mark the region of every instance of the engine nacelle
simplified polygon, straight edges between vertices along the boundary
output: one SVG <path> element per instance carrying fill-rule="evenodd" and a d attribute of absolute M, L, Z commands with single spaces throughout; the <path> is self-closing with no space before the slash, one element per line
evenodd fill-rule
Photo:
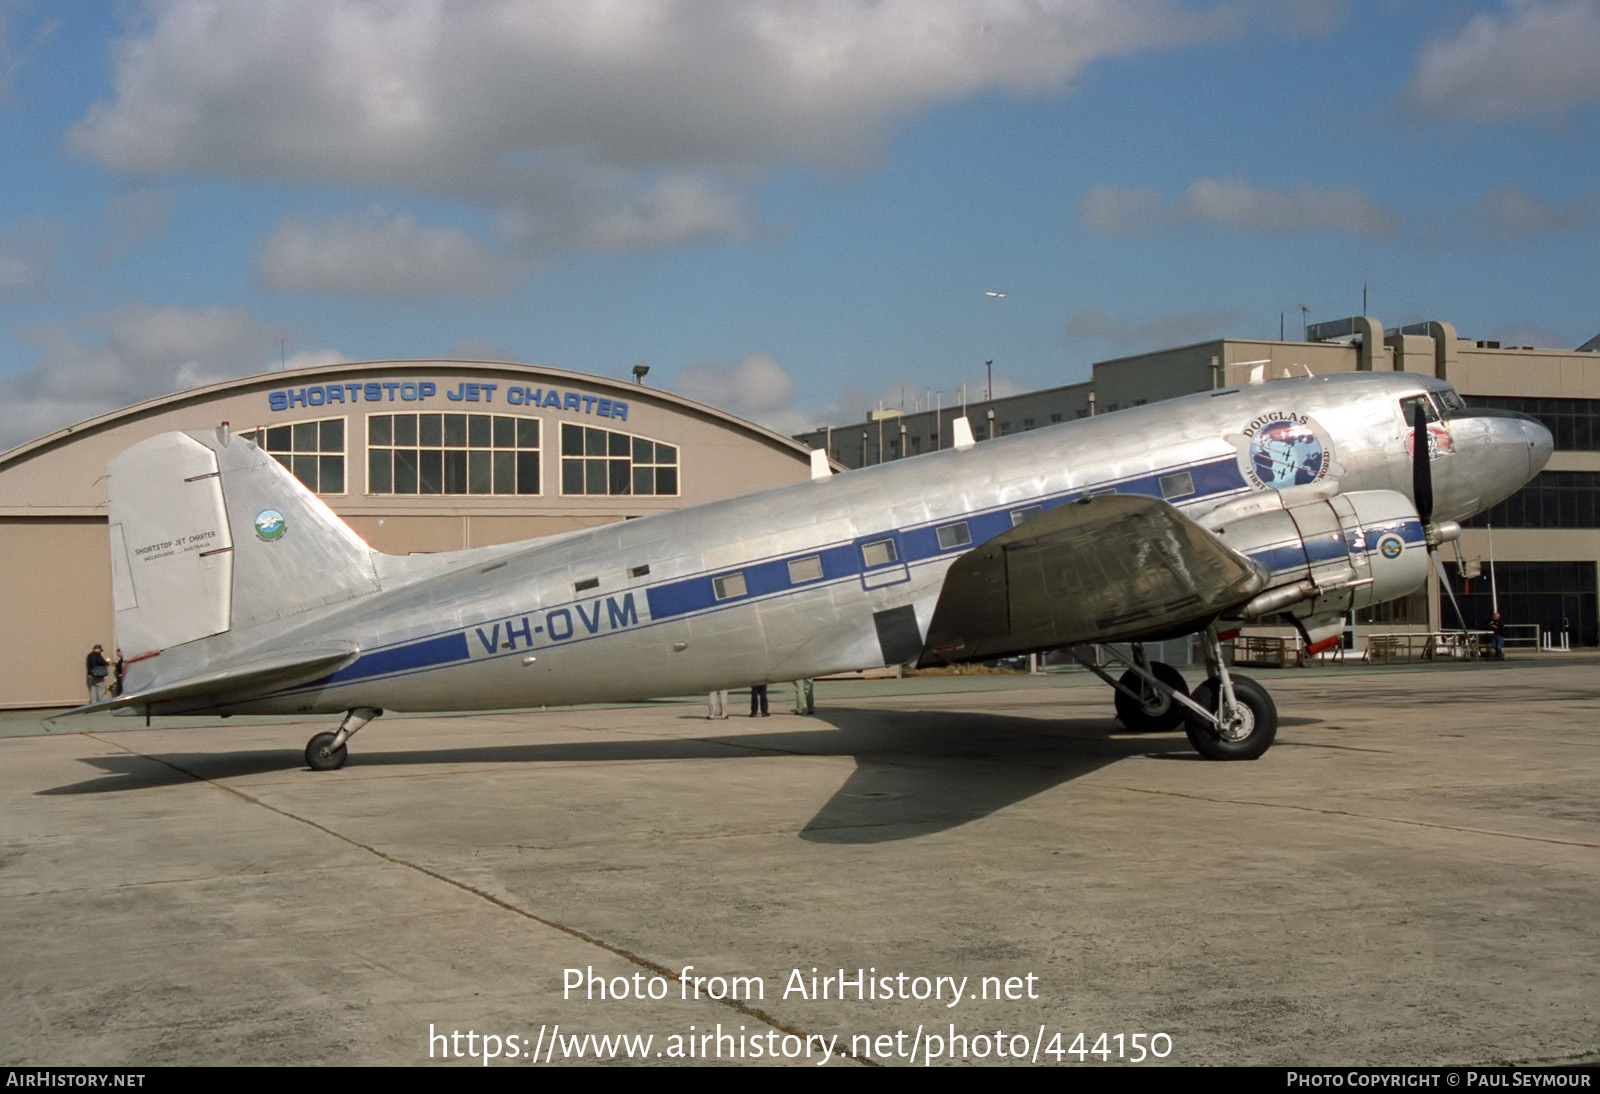
<path fill-rule="evenodd" d="M 1341 613 L 1410 595 L 1425 582 L 1429 566 L 1424 529 L 1411 499 L 1396 491 L 1378 490 L 1343 493 L 1285 506 L 1281 495 L 1258 495 L 1215 511 L 1200 521 L 1230 547 L 1252 559 L 1270 573 L 1269 587 L 1241 608 L 1243 618 L 1251 620 L 1286 611 L 1301 618 Z"/>

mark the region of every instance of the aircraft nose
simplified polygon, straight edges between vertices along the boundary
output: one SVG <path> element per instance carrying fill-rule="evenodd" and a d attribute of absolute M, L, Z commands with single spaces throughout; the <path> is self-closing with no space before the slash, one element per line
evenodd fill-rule
<path fill-rule="evenodd" d="M 1529 446 L 1529 477 L 1531 478 L 1545 467 L 1553 453 L 1554 441 L 1551 431 L 1537 420 L 1530 417 L 1523 422 L 1523 430 Z"/>

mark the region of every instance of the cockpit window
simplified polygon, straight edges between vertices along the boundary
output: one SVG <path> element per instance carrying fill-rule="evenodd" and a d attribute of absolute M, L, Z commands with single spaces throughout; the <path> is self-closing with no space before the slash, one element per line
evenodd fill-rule
<path fill-rule="evenodd" d="M 1422 408 L 1426 421 L 1431 422 L 1438 421 L 1440 416 L 1438 410 L 1431 399 L 1424 395 L 1405 397 L 1399 401 L 1403 419 L 1408 426 L 1414 426 L 1418 407 Z"/>
<path fill-rule="evenodd" d="M 1467 405 L 1463 397 L 1452 387 L 1445 387 L 1435 392 L 1436 397 L 1442 406 L 1447 416 L 1452 412 L 1462 411 L 1466 409 Z"/>

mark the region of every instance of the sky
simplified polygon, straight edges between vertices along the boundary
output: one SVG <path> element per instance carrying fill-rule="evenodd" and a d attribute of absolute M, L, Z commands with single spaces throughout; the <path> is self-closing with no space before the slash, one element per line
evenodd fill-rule
<path fill-rule="evenodd" d="M 1082 381 L 1095 361 L 1218 337 L 1296 337 L 1304 323 L 1367 312 L 1390 326 L 1440 318 L 1467 337 L 1572 349 L 1600 330 L 1600 0 L 249 0 L 0 0 L 0 449 L 114 408 L 219 379 L 341 361 L 435 358 L 516 361 L 620 378 L 647 364 L 650 383 L 789 432 L 862 418 L 868 408 L 977 398 L 991 360 L 996 395 Z"/>

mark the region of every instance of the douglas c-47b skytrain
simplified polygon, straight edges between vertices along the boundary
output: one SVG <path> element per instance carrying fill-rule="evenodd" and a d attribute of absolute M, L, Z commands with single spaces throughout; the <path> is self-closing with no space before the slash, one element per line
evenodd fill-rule
<path fill-rule="evenodd" d="M 1456 523 L 1510 496 L 1546 464 L 1552 435 L 1531 417 L 1469 407 L 1446 382 L 1402 373 L 1357 373 L 1260 383 L 1197 394 L 976 444 L 960 418 L 953 448 L 837 475 L 813 452 L 813 480 L 746 497 L 526 542 L 435 555 L 391 556 L 372 550 L 269 455 L 226 429 L 163 434 L 131 447 L 108 466 L 116 643 L 128 656 L 122 696 L 80 709 L 179 714 L 346 712 L 337 730 L 312 737 L 305 758 L 314 770 L 341 767 L 349 737 L 384 709 L 418 711 L 508 708 L 680 695 L 894 664 L 928 666 L 1094 643 L 1126 669 L 1112 684 L 1118 718 L 1132 730 L 1185 729 L 1196 750 L 1213 759 L 1256 759 L 1272 744 L 1278 715 L 1264 688 L 1225 667 L 1219 643 L 1241 624 L 1276 617 L 1294 622 L 1313 652 L 1338 642 L 1346 612 L 1410 594 L 1425 582 L 1431 550 L 1460 533 Z M 1146 659 L 1143 642 L 1202 634 L 1208 675 L 1190 691 L 1175 668 Z"/>

